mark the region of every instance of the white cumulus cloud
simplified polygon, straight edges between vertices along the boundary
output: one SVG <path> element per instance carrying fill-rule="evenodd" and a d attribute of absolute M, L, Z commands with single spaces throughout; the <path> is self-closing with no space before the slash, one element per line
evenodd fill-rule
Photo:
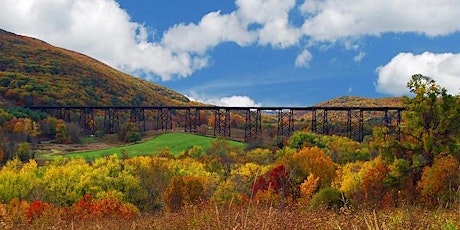
<path fill-rule="evenodd" d="M 190 96 L 186 95 L 190 100 L 218 106 L 223 106 L 244 107 L 258 107 L 262 106 L 261 104 L 256 102 L 251 98 L 247 96 L 233 95 L 234 96 L 222 97 L 209 97 L 201 95 L 199 95 L 192 91 Z"/>
<path fill-rule="evenodd" d="M 378 35 L 388 32 L 410 32 L 424 34 L 430 36 L 435 36 L 446 35 L 460 30 L 460 25 L 456 19 L 460 12 L 460 1 L 454 0 L 409 0 L 405 1 L 395 0 L 378 1 L 370 0 L 305 0 L 300 9 L 304 14 L 306 19 L 303 25 L 303 30 L 306 35 L 317 41 L 335 41 L 343 38 L 367 35 Z"/>
<path fill-rule="evenodd" d="M 226 106 L 233 106 L 252 107 L 260 107 L 261 105 L 260 103 L 256 103 L 254 100 L 247 96 L 240 96 L 234 95 L 234 96 L 219 98 L 216 102 L 217 105 Z"/>
<path fill-rule="evenodd" d="M 257 29 L 252 31 L 257 32 L 259 45 L 269 45 L 280 48 L 285 48 L 296 44 L 301 36 L 300 29 L 293 26 L 289 20 L 289 15 L 296 5 L 296 0 L 237 0 L 236 3 L 238 7 L 236 14 L 241 20 L 244 25 L 258 25 Z"/>
<path fill-rule="evenodd" d="M 378 77 L 376 84 L 376 91 L 397 96 L 410 93 L 406 86 L 412 75 L 416 74 L 420 74 L 433 78 L 442 87 L 446 88 L 451 94 L 458 94 L 460 91 L 460 54 L 444 53 L 438 54 L 427 52 L 421 54 L 403 53 L 398 54 L 387 64 L 377 69 Z"/>
<path fill-rule="evenodd" d="M 354 57 L 355 62 L 359 63 L 366 55 L 366 53 L 362 51 L 360 53 L 355 56 Z"/>
<path fill-rule="evenodd" d="M 216 11 L 205 14 L 198 23 L 185 22 L 170 26 L 165 32 L 155 39 L 153 32 L 141 23 L 132 21 L 129 14 L 114 0 L 1 0 L 0 5 L 0 28 L 16 33 L 36 37 L 58 46 L 77 51 L 94 57 L 120 70 L 152 78 L 159 77 L 164 80 L 189 76 L 195 72 L 208 66 L 210 58 L 207 53 L 211 49 L 225 42 L 231 42 L 243 47 L 252 45 L 269 46 L 279 49 L 298 47 L 322 46 L 338 42 L 347 49 L 358 49 L 359 38 L 363 36 L 379 36 L 385 33 L 416 33 L 431 37 L 448 35 L 460 31 L 458 20 L 460 13 L 460 0 L 388 0 L 384 1 L 366 0 L 306 0 L 302 2 L 294 0 L 234 0 L 236 9 L 228 13 Z M 304 50 L 292 65 L 303 66 L 308 64 L 308 54 Z M 358 62 L 364 57 L 364 53 L 353 58 Z"/>
<path fill-rule="evenodd" d="M 308 67 L 310 62 L 311 61 L 313 57 L 311 53 L 307 50 L 303 50 L 297 57 L 295 62 L 295 66 L 300 67 Z"/>
<path fill-rule="evenodd" d="M 255 41 L 256 37 L 254 33 L 249 31 L 245 27 L 234 14 L 227 14 L 223 15 L 219 12 L 211 12 L 203 17 L 198 25 L 191 23 L 186 25 L 184 24 L 175 25 L 167 31 L 163 37 L 162 42 L 168 48 L 176 52 L 204 53 L 209 49 L 218 45 L 224 42 L 234 42 L 242 46 L 247 45 Z"/>

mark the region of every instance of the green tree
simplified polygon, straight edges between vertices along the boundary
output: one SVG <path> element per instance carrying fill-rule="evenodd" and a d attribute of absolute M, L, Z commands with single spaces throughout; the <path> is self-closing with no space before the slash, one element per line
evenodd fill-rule
<path fill-rule="evenodd" d="M 56 128 L 58 121 L 59 120 L 53 117 L 49 117 L 41 121 L 40 130 L 42 137 L 46 138 L 47 139 L 54 139 L 56 136 Z"/>
<path fill-rule="evenodd" d="M 136 143 L 142 139 L 142 134 L 139 132 L 133 131 L 135 132 L 129 132 L 127 139 L 127 142 L 134 142 Z"/>
<path fill-rule="evenodd" d="M 313 133 L 302 131 L 297 131 L 289 138 L 288 142 L 288 146 L 299 150 L 305 147 L 317 146 L 321 148 L 325 147 L 322 143 L 318 143 L 319 141 L 320 135 Z"/>
<path fill-rule="evenodd" d="M 447 153 L 458 154 L 460 147 L 459 143 L 460 131 L 460 101 L 458 96 L 453 96 L 448 94 L 445 88 L 439 87 L 433 79 L 419 74 L 415 74 L 407 85 L 414 97 L 405 97 L 404 100 L 407 110 L 404 114 L 404 126 L 401 128 L 406 139 L 405 147 L 409 149 L 414 153 L 421 153 L 423 158 L 428 166 L 432 165 L 435 156 L 441 153 Z"/>
<path fill-rule="evenodd" d="M 118 133 L 118 137 L 120 141 L 131 142 L 136 142 L 141 140 L 142 136 L 142 134 L 140 130 L 139 125 L 133 122 L 125 122 L 120 128 L 120 132 Z"/>
<path fill-rule="evenodd" d="M 333 209 L 338 209 L 344 206 L 344 202 L 345 204 L 342 194 L 338 189 L 331 187 L 326 187 L 321 189 L 320 189 L 318 193 L 317 193 L 311 198 L 310 205 L 312 208 L 316 208 L 316 209 L 320 208 Z"/>
<path fill-rule="evenodd" d="M 17 150 L 17 157 L 22 161 L 27 161 L 34 158 L 34 152 L 31 145 L 27 142 L 23 142 L 19 144 L 18 143 Z"/>

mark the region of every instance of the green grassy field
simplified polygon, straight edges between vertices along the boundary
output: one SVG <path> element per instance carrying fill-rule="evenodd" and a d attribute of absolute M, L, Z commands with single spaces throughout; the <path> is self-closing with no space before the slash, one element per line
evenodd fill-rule
<path fill-rule="evenodd" d="M 41 156 L 49 161 L 57 156 L 61 156 L 71 158 L 83 157 L 87 160 L 93 160 L 99 157 L 116 154 L 121 155 L 121 151 L 123 148 L 130 157 L 145 155 L 157 154 L 166 147 L 172 155 L 178 155 L 193 146 L 201 146 L 204 150 L 208 149 L 215 138 L 183 133 L 166 133 L 168 134 L 163 134 L 145 142 L 114 148 L 83 152 L 76 152 L 63 155 L 45 154 Z M 244 147 L 245 143 L 228 140 L 229 144 L 232 146 Z"/>

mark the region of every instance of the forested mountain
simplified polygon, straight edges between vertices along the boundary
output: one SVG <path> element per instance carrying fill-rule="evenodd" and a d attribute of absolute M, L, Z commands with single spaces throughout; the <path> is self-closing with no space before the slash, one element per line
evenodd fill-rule
<path fill-rule="evenodd" d="M 104 106 L 115 105 L 119 106 L 132 105 L 156 106 L 163 105 L 178 105 L 191 103 L 185 96 L 166 88 L 138 78 L 133 77 L 116 70 L 101 62 L 79 53 L 53 46 L 37 39 L 17 35 L 0 29 L 0 102 L 12 105 L 26 106 L 43 105 L 81 105 Z"/>
<path fill-rule="evenodd" d="M 325 101 L 318 104 L 315 106 L 336 107 L 341 107 L 339 106 L 346 107 L 386 107 L 384 106 L 393 107 L 403 107 L 403 101 L 401 97 L 397 97 L 375 98 L 368 98 L 353 96 L 343 96 Z"/>

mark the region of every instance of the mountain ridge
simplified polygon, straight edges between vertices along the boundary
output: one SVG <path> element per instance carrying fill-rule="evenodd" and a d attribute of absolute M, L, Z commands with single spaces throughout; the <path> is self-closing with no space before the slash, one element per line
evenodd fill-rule
<path fill-rule="evenodd" d="M 97 60 L 83 54 L 51 45 L 38 39 L 19 35 L 0 29 L 0 99 L 3 103 L 21 106 L 54 105 L 124 106 L 129 105 L 156 106 L 186 105 L 192 103 L 188 98 L 172 90 L 150 82 L 129 75 L 119 71 Z"/>
<path fill-rule="evenodd" d="M 394 107 L 403 107 L 403 101 L 402 97 L 394 97 L 372 98 L 368 98 L 357 96 L 343 96 L 335 98 L 326 101 L 320 102 L 314 106 L 329 107 L 387 107 L 385 106 Z"/>

